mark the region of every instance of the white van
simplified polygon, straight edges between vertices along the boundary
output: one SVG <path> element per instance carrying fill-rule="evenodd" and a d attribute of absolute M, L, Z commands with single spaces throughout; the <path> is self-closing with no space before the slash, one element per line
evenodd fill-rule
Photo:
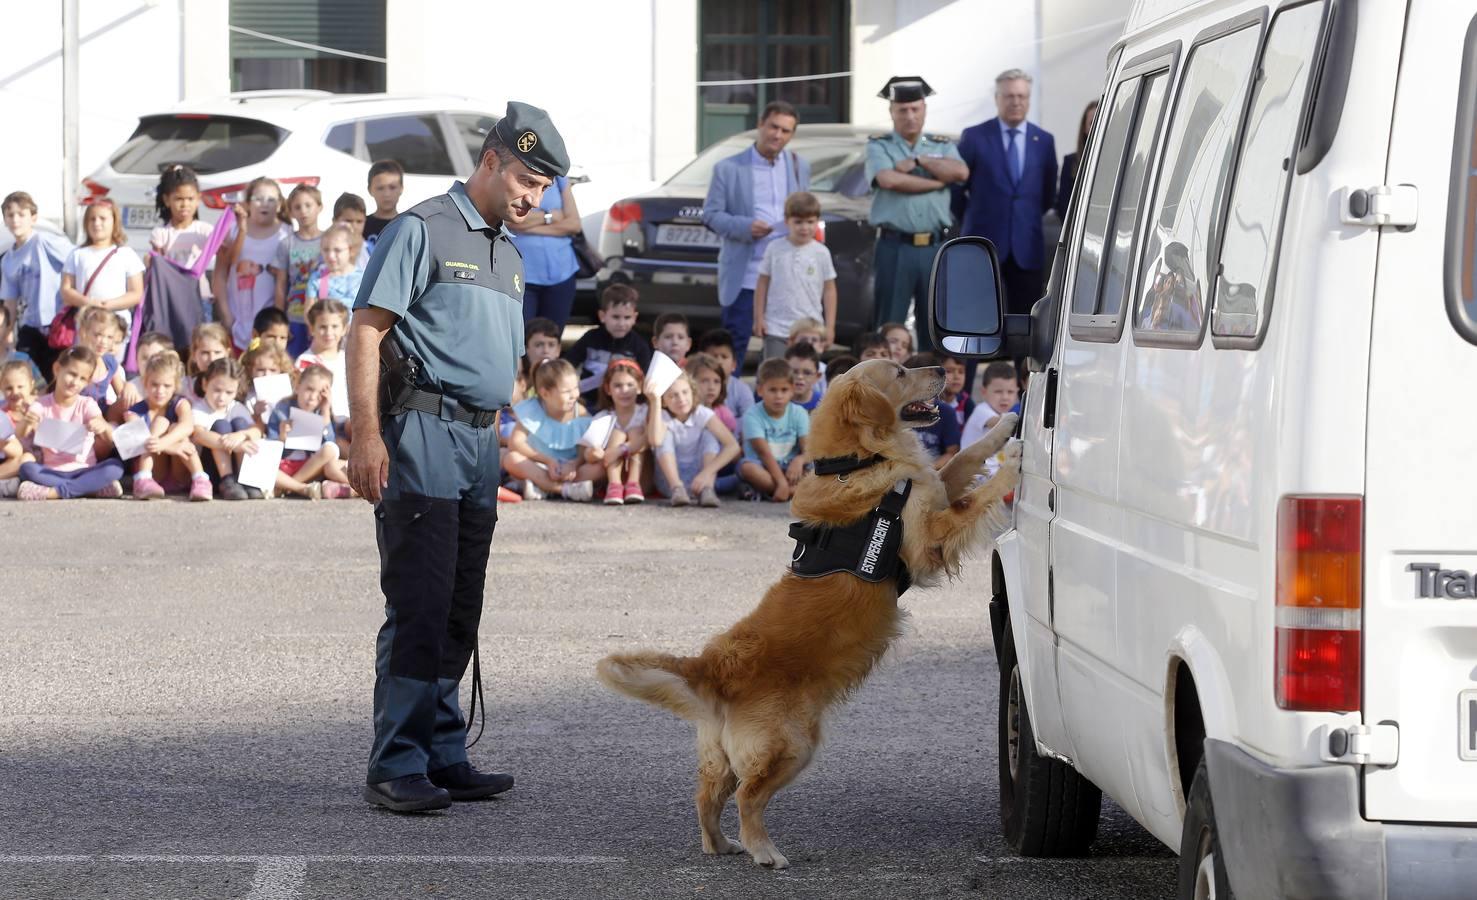
<path fill-rule="evenodd" d="M 1023 474 L 1013 521 L 993 557 L 992 619 L 1001 674 L 1001 806 L 1006 839 L 1024 855 L 1081 855 L 1095 837 L 1101 789 L 1180 856 L 1180 897 L 1468 898 L 1477 896 L 1477 417 L 1469 403 L 1477 366 L 1477 0 L 1293 0 L 1289 2 L 1140 0 L 1109 60 L 1109 81 L 1046 292 L 1029 317 L 1003 316 L 993 248 L 977 237 L 946 244 L 935 266 L 930 324 L 941 347 L 983 358 L 1028 355 L 1032 372 L 1022 414 Z"/>

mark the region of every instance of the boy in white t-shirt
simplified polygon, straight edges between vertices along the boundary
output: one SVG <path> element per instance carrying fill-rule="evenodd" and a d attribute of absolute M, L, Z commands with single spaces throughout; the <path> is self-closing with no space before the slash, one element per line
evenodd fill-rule
<path fill-rule="evenodd" d="M 782 357 L 786 348 L 791 327 L 795 320 L 808 317 L 823 320 L 827 344 L 834 342 L 837 298 L 835 269 L 829 249 L 815 240 L 820 217 L 820 203 L 810 192 L 796 192 L 787 197 L 785 204 L 786 239 L 769 242 L 760 263 L 754 298 L 755 332 L 763 338 L 762 359 Z"/>

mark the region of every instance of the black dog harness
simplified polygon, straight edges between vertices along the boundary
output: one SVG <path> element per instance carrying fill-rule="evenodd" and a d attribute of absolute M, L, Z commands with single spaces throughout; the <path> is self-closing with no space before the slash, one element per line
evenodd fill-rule
<path fill-rule="evenodd" d="M 899 555 L 903 532 L 902 511 L 911 492 L 911 478 L 896 483 L 869 515 L 843 526 L 811 525 L 801 522 L 792 522 L 788 535 L 796 541 L 790 568 L 797 576 L 811 578 L 842 572 L 847 572 L 865 581 L 876 583 L 896 578 L 899 597 L 911 586 L 911 575 Z M 837 475 L 842 482 L 851 471 L 869 467 L 882 461 L 883 457 L 875 456 L 867 460 L 845 457 L 820 459 L 814 463 L 816 475 Z"/>

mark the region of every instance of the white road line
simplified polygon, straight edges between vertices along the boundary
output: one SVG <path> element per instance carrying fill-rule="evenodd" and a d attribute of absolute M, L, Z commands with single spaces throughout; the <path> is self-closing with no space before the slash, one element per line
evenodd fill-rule
<path fill-rule="evenodd" d="M 300 857 L 278 857 L 261 860 L 254 874 L 251 891 L 244 900 L 296 900 L 301 896 L 303 884 L 306 880 L 307 861 Z"/>

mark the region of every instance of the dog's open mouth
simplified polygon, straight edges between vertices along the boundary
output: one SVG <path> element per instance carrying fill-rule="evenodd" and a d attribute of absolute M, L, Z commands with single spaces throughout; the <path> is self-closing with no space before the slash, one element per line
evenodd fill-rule
<path fill-rule="evenodd" d="M 910 402 L 903 407 L 899 414 L 900 419 L 907 422 L 927 425 L 932 424 L 939 419 L 939 408 L 933 400 Z"/>

